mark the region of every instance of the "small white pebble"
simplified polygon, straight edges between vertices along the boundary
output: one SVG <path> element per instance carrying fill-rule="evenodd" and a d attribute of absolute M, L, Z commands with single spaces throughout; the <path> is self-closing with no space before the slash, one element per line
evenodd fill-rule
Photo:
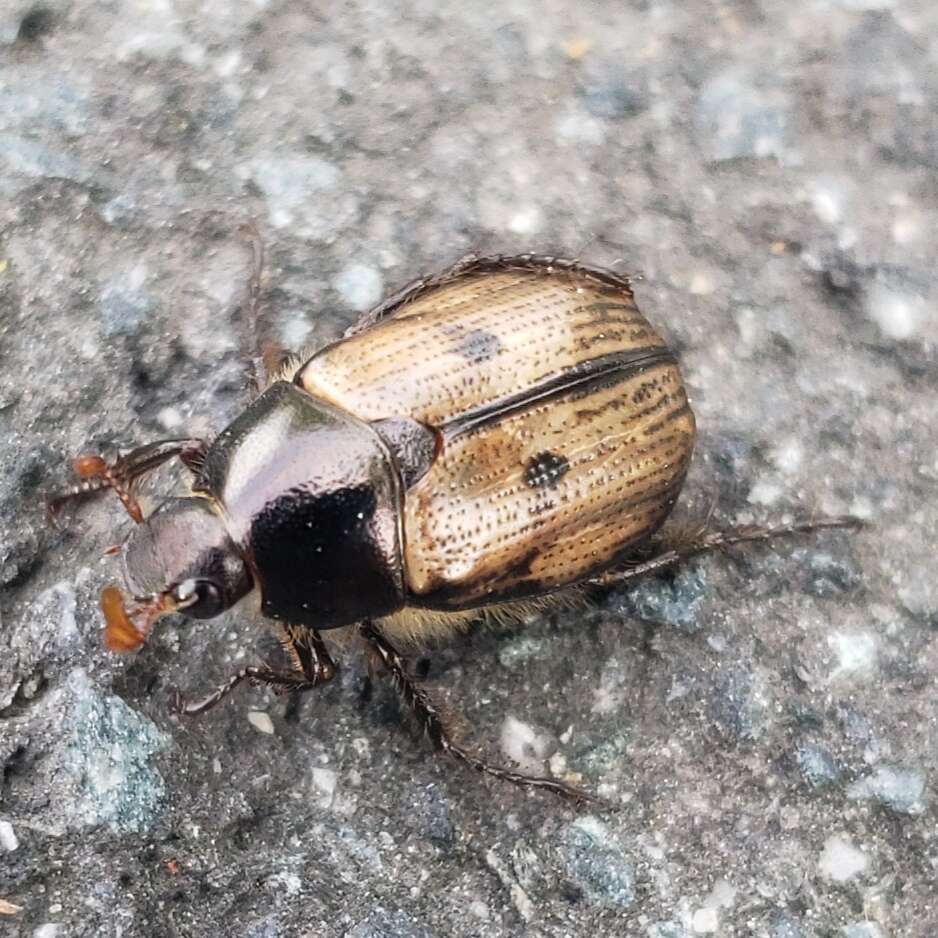
<path fill-rule="evenodd" d="M 715 633 L 708 636 L 707 643 L 716 653 L 723 653 L 727 647 L 727 642 L 726 637 L 718 633 Z"/>
<path fill-rule="evenodd" d="M 259 731 L 266 734 L 274 734 L 274 726 L 270 717 L 266 712 L 260 711 L 248 711 L 248 721 Z"/>
<path fill-rule="evenodd" d="M 705 271 L 698 271 L 693 276 L 690 282 L 689 291 L 692 295 L 710 295 L 716 290 L 716 284 L 711 274 Z"/>
<path fill-rule="evenodd" d="M 876 668 L 878 644 L 875 636 L 867 633 L 859 632 L 835 632 L 827 637 L 827 643 L 837 656 L 837 663 L 833 676 L 855 673 L 870 673 Z"/>
<path fill-rule="evenodd" d="M 18 848 L 19 843 L 12 824 L 8 821 L 4 820 L 0 820 L 0 845 L 6 852 L 13 852 Z"/>
<path fill-rule="evenodd" d="M 337 774 L 334 770 L 320 767 L 314 767 L 311 771 L 311 777 L 313 786 L 322 796 L 323 803 L 327 805 L 331 803 L 335 794 L 337 783 Z"/>
<path fill-rule="evenodd" d="M 771 457 L 776 466 L 784 473 L 788 475 L 795 474 L 802 465 L 804 454 L 803 446 L 799 440 L 789 437 L 773 448 Z"/>
<path fill-rule="evenodd" d="M 551 773 L 556 777 L 563 776 L 567 770 L 567 761 L 563 753 L 557 752 L 550 757 L 548 763 Z"/>
<path fill-rule="evenodd" d="M 522 208 L 511 217 L 508 222 L 508 228 L 512 233 L 520 235 L 529 235 L 537 233 L 542 227 L 543 223 L 542 214 L 540 208 L 534 204 Z"/>
<path fill-rule="evenodd" d="M 892 235 L 893 239 L 896 244 L 905 246 L 919 239 L 923 233 L 923 225 L 918 215 L 912 214 L 904 214 L 899 216 L 893 221 L 892 230 Z"/>
<path fill-rule="evenodd" d="M 469 906 L 470 913 L 480 920 L 483 921 L 489 921 L 491 918 L 491 913 L 488 906 L 480 900 L 473 900 Z"/>
<path fill-rule="evenodd" d="M 702 908 L 694 912 L 693 919 L 693 929 L 696 934 L 709 934 L 714 933 L 718 930 L 719 922 L 718 912 L 716 908 Z"/>
<path fill-rule="evenodd" d="M 503 722 L 500 737 L 501 750 L 508 757 L 527 771 L 537 771 L 547 756 L 550 739 L 544 734 L 539 732 L 533 727 L 509 715 Z"/>
<path fill-rule="evenodd" d="M 772 506 L 779 500 L 783 493 L 783 488 L 776 482 L 765 480 L 759 480 L 752 486 L 747 500 L 752 504 L 766 506 Z"/>
<path fill-rule="evenodd" d="M 157 420 L 162 429 L 169 431 L 180 426 L 184 420 L 178 409 L 171 407 L 165 407 L 160 410 L 157 415 Z"/>
<path fill-rule="evenodd" d="M 53 923 L 47 923 L 37 927 L 33 932 L 33 938 L 55 938 L 60 935 L 64 934 L 63 927 L 61 924 Z"/>
<path fill-rule="evenodd" d="M 826 840 L 818 862 L 820 872 L 825 877 L 836 882 L 844 882 L 864 872 L 868 866 L 869 860 L 866 854 L 856 848 L 848 837 L 841 835 L 833 835 Z"/>
<path fill-rule="evenodd" d="M 831 225 L 839 223 L 843 218 L 847 195 L 844 184 L 840 181 L 828 178 L 821 178 L 814 181 L 811 187 L 810 200 L 815 213 L 820 220 Z"/>
<path fill-rule="evenodd" d="M 886 337 L 895 340 L 904 340 L 912 338 L 918 330 L 928 314 L 926 301 L 920 296 L 894 289 L 883 283 L 876 283 L 871 288 L 867 296 L 866 307 L 867 316 L 875 323 Z"/>
<path fill-rule="evenodd" d="M 383 288 L 383 279 L 381 273 L 376 269 L 360 263 L 354 263 L 345 267 L 334 280 L 333 285 L 346 303 L 355 310 L 360 311 L 366 310 L 375 304 L 381 299 Z"/>

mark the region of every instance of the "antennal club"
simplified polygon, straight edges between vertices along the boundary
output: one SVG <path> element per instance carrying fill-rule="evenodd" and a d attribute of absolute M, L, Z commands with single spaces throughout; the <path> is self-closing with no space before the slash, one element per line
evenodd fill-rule
<path fill-rule="evenodd" d="M 100 601 L 102 613 L 105 621 L 104 644 L 109 651 L 123 653 L 137 650 L 142 646 L 153 624 L 158 618 L 179 608 L 179 604 L 172 590 L 168 590 L 146 599 L 127 609 L 121 592 L 116 586 L 108 586 L 102 590 Z"/>

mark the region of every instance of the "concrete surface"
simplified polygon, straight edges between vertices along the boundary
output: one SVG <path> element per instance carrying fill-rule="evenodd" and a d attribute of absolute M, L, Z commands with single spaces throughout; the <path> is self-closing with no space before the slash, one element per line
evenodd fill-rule
<path fill-rule="evenodd" d="M 0 934 L 32 936 L 382 936 L 758 936 L 762 938 L 924 938 L 938 933 L 936 806 L 938 655 L 935 246 L 938 214 L 938 5 L 910 0 L 698 0 L 306 3 L 295 0 L 4 0 L 0 4 L 0 274 L 0 899 Z M 141 654 L 120 659 L 101 650 L 96 594 L 117 573 L 103 553 L 129 526 L 113 499 L 79 509 L 59 531 L 45 526 L 42 497 L 68 477 L 68 457 L 93 448 L 110 453 L 159 436 L 218 431 L 242 404 L 235 311 L 247 265 L 237 226 L 253 215 L 268 242 L 267 335 L 293 348 L 330 339 L 383 293 L 468 251 L 558 251 L 644 275 L 639 303 L 679 349 L 698 417 L 701 439 L 680 512 L 718 524 L 818 513 L 859 513 L 872 528 L 710 558 L 579 611 L 532 617 L 523 629 L 477 632 L 432 656 L 428 679 L 464 718 L 465 736 L 480 747 L 580 782 L 623 806 L 616 814 L 585 810 L 488 782 L 442 761 L 411 736 L 383 682 L 368 696 L 361 657 L 348 653 L 340 681 L 294 710 L 263 692 L 246 690 L 197 723 L 167 712 L 172 687 L 198 693 L 270 647 L 246 610 L 196 627 L 167 622 Z M 162 472 L 148 492 L 167 491 L 174 479 Z"/>

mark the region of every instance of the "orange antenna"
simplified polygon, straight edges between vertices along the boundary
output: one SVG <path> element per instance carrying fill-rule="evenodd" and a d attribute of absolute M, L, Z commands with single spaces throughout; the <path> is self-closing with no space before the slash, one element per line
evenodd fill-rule
<path fill-rule="evenodd" d="M 101 488 L 111 488 L 118 496 L 131 518 L 138 523 L 142 523 L 143 519 L 142 511 L 129 485 L 125 485 L 122 479 L 113 471 L 111 466 L 100 456 L 93 454 L 82 454 L 72 461 L 72 469 L 79 478 L 86 481 L 99 482 Z"/>

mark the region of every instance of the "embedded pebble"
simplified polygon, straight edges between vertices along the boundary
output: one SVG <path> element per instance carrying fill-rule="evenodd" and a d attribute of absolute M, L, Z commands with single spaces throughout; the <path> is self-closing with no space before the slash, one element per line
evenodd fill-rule
<path fill-rule="evenodd" d="M 885 765 L 879 765 L 871 774 L 852 783 L 847 790 L 848 797 L 854 800 L 873 800 L 898 813 L 912 815 L 921 814 L 925 808 L 926 775 L 922 770 L 912 767 Z"/>
<path fill-rule="evenodd" d="M 849 557 L 836 555 L 828 551 L 815 547 L 796 549 L 791 555 L 791 563 L 798 571 L 798 582 L 799 588 L 812 595 L 820 597 L 830 597 L 853 591 L 861 587 L 863 583 L 862 576 Z"/>
<path fill-rule="evenodd" d="M 511 669 L 521 668 L 529 661 L 543 657 L 550 651 L 547 642 L 525 635 L 521 634 L 504 643 L 499 649 L 498 654 L 499 663 L 504 667 Z"/>
<path fill-rule="evenodd" d="M 74 827 L 94 827 L 104 823 L 119 833 L 144 831 L 151 825 L 166 794 L 165 782 L 152 763 L 153 756 L 168 746 L 169 738 L 150 721 L 129 707 L 119 697 L 102 694 L 83 668 L 76 668 L 70 674 L 64 695 L 70 702 L 63 707 L 70 730 L 70 741 L 62 761 L 62 771 L 69 779 L 69 797 L 63 799 L 63 810 Z"/>
<path fill-rule="evenodd" d="M 748 157 L 764 158 L 769 156 L 792 158 L 789 106 L 786 94 L 782 90 L 763 87 L 764 77 L 751 74 L 736 68 L 731 68 L 709 79 L 702 88 L 696 105 L 695 120 L 700 141 L 709 159 L 718 162 Z"/>
<path fill-rule="evenodd" d="M 19 847 L 19 842 L 12 824 L 6 820 L 0 820 L 0 847 L 7 852 L 15 851 Z"/>
<path fill-rule="evenodd" d="M 700 908 L 694 912 L 692 921 L 693 929 L 695 934 L 712 934 L 718 931 L 719 925 L 719 914 L 717 908 Z"/>
<path fill-rule="evenodd" d="M 35 70 L 25 66 L 15 70 L 0 69 L 0 131 L 21 131 L 28 134 L 38 126 L 56 129 L 67 139 L 81 136 L 89 121 L 88 94 L 66 74 Z"/>
<path fill-rule="evenodd" d="M 673 575 L 640 580 L 626 591 L 614 593 L 611 601 L 613 608 L 624 615 L 633 615 L 647 621 L 665 624 L 691 634 L 696 633 L 701 627 L 700 612 L 707 589 L 707 579 L 702 565 L 691 563 L 678 569 Z"/>
<path fill-rule="evenodd" d="M 559 143 L 564 144 L 598 146 L 604 142 L 606 135 L 606 127 L 604 122 L 594 117 L 590 113 L 571 107 L 554 119 L 554 128 L 556 137 Z"/>
<path fill-rule="evenodd" d="M 856 847 L 848 836 L 842 835 L 833 835 L 826 840 L 817 865 L 822 875 L 831 880 L 838 882 L 845 882 L 863 873 L 869 865 L 869 857 Z"/>
<path fill-rule="evenodd" d="M 63 925 L 55 923 L 46 923 L 39 926 L 32 932 L 33 938 L 57 938 L 65 935 L 65 930 Z"/>
<path fill-rule="evenodd" d="M 810 199 L 812 207 L 820 220 L 828 224 L 833 225 L 841 223 L 847 202 L 849 185 L 842 179 L 836 179 L 829 177 L 821 177 L 814 180 L 810 187 Z"/>
<path fill-rule="evenodd" d="M 603 119 L 618 119 L 634 116 L 647 108 L 649 103 L 645 86 L 646 78 L 640 71 L 628 69 L 621 59 L 604 60 L 587 58 L 579 83 L 580 91 L 589 112 L 595 117 Z"/>
<path fill-rule="evenodd" d="M 770 934 L 771 938 L 807 938 L 807 935 L 797 920 L 786 911 L 778 910 L 772 914 L 771 925 L 771 930 Z"/>
<path fill-rule="evenodd" d="M 846 925 L 842 928 L 840 933 L 843 938 L 888 938 L 878 924 L 872 921 L 861 921 Z"/>
<path fill-rule="evenodd" d="M 102 287 L 98 306 L 106 336 L 113 337 L 119 335 L 133 335 L 149 318 L 155 307 L 155 300 L 144 286 L 147 278 L 147 269 L 143 264 L 139 264 L 128 271 L 113 278 Z"/>
<path fill-rule="evenodd" d="M 500 736 L 501 751 L 516 764 L 522 767 L 524 771 L 533 774 L 542 774 L 544 760 L 548 757 L 555 742 L 552 736 L 510 715 L 503 720 Z"/>
<path fill-rule="evenodd" d="M 870 674 L 876 670 L 879 641 L 873 634 L 862 632 L 837 632 L 828 636 L 827 642 L 837 658 L 831 677 L 836 678 L 843 676 Z"/>
<path fill-rule="evenodd" d="M 585 815 L 567 826 L 561 836 L 567 863 L 567 873 L 593 903 L 613 908 L 622 908 L 631 905 L 635 897 L 634 868 L 621 843 L 606 824 L 593 815 Z"/>
<path fill-rule="evenodd" d="M 666 922 L 656 922 L 649 926 L 646 933 L 647 938 L 690 938 L 690 934 L 684 926 L 678 922 L 668 921 Z"/>
<path fill-rule="evenodd" d="M 817 789 L 834 784 L 841 779 L 842 773 L 832 754 L 822 745 L 811 743 L 803 743 L 796 749 L 796 757 L 798 764 L 805 779 L 811 787 Z"/>
<path fill-rule="evenodd" d="M 322 803 L 327 806 L 331 804 L 335 796 L 338 776 L 334 770 L 316 766 L 311 769 L 311 779 L 313 786 L 320 794 Z"/>
<path fill-rule="evenodd" d="M 367 917 L 342 933 L 343 938 L 435 938 L 428 930 L 401 911 L 397 910 L 389 910 L 379 904 Z"/>
<path fill-rule="evenodd" d="M 81 183 L 91 182 L 94 174 L 90 168 L 64 151 L 52 149 L 37 141 L 11 133 L 0 133 L 0 195 L 12 196 L 38 179 L 49 178 L 62 178 Z"/>
<path fill-rule="evenodd" d="M 763 675 L 742 665 L 730 665 L 717 675 L 709 703 L 709 712 L 716 724 L 727 737 L 739 741 L 751 741 L 759 738 L 765 733 L 775 716 L 775 711 L 772 706 L 771 691 Z"/>
<path fill-rule="evenodd" d="M 917 335 L 928 317 L 934 316 L 934 311 L 926 296 L 915 293 L 884 281 L 876 280 L 869 288 L 865 302 L 867 316 L 875 323 L 886 338 L 899 341 L 910 340 Z"/>
<path fill-rule="evenodd" d="M 383 296 L 383 279 L 381 273 L 375 268 L 359 263 L 353 263 L 343 268 L 334 281 L 335 288 L 345 303 L 353 309 L 359 311 L 365 311 L 378 303 Z"/>
<path fill-rule="evenodd" d="M 357 200 L 352 192 L 340 185 L 341 173 L 335 165 L 319 157 L 303 155 L 284 156 L 279 154 L 257 158 L 240 169 L 241 175 L 252 180 L 262 192 L 267 202 L 269 223 L 276 229 L 290 228 L 293 235 L 329 242 L 333 240 L 344 225 L 352 221 L 357 211 Z"/>
<path fill-rule="evenodd" d="M 268 713 L 262 711 L 250 710 L 247 715 L 248 722 L 258 731 L 269 735 L 275 733 L 275 728 L 272 720 Z"/>

